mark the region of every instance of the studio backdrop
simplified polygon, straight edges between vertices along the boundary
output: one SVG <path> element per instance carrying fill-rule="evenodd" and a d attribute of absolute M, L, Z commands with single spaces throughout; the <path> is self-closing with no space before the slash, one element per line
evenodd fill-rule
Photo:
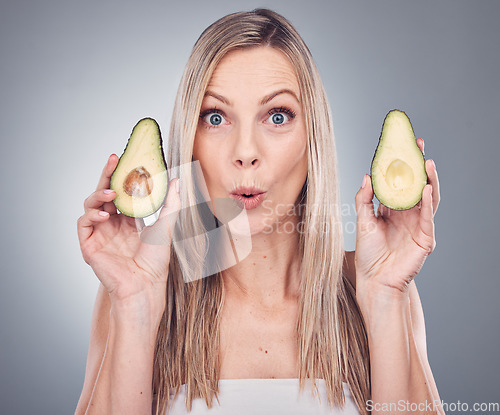
<path fill-rule="evenodd" d="M 112 153 L 121 154 L 134 123 L 145 116 L 157 119 L 166 139 L 177 88 L 191 48 L 204 28 L 227 13 L 259 7 L 272 8 L 291 21 L 309 46 L 322 77 L 332 110 L 338 154 L 344 233 L 347 251 L 355 248 L 355 221 L 354 196 L 369 169 L 385 114 L 396 107 L 410 115 L 416 136 L 425 139 L 425 156 L 436 161 L 441 187 L 441 203 L 435 218 L 437 245 L 416 279 L 425 315 L 429 361 L 443 402 L 489 403 L 499 401 L 500 379 L 499 343 L 500 277 L 498 270 L 499 204 L 498 178 L 500 93 L 500 24 L 500 2 L 492 0 L 356 1 L 243 0 L 226 1 L 101 1 L 2 1 L 0 15 L 1 256 L 0 267 L 0 413 L 9 415 L 74 413 L 83 385 L 91 318 L 98 282 L 91 268 L 82 260 L 75 225 L 83 210 L 83 200 L 94 190 L 107 157 Z"/>

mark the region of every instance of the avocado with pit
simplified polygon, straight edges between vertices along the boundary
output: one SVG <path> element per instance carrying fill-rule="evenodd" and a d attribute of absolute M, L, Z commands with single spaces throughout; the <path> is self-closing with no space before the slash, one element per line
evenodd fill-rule
<path fill-rule="evenodd" d="M 168 188 L 168 175 L 162 145 L 161 133 L 157 122 L 151 118 L 144 118 L 139 121 L 133 129 L 124 151 L 111 177 L 110 188 L 116 192 L 114 203 L 117 209 L 124 215 L 135 218 L 144 218 L 156 212 L 163 204 Z"/>
<path fill-rule="evenodd" d="M 422 153 L 417 144 L 412 125 L 409 118 L 402 110 L 392 110 L 386 115 L 377 147 L 371 165 L 371 175 L 373 190 L 378 200 L 384 205 L 393 210 L 404 210 L 412 208 L 421 200 L 423 189 L 427 182 L 427 176 L 425 168 L 425 161 Z"/>

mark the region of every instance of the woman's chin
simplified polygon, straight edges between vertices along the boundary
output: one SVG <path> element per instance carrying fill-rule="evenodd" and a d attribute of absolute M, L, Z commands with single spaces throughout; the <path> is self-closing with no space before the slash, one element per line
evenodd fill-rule
<path fill-rule="evenodd" d="M 258 215 L 254 215 L 253 212 L 243 215 L 230 222 L 229 227 L 233 236 L 244 237 L 252 237 L 263 234 L 264 235 L 269 234 L 273 228 L 269 222 L 269 218 L 264 218 Z"/>

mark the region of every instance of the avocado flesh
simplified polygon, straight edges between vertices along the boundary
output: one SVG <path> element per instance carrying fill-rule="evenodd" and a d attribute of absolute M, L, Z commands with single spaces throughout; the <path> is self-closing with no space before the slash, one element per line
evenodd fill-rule
<path fill-rule="evenodd" d="M 150 118 L 144 118 L 137 123 L 133 129 L 124 151 L 110 180 L 110 188 L 116 192 L 114 203 L 117 209 L 123 214 L 130 217 L 139 218 L 147 217 L 157 211 L 163 205 L 168 186 L 168 176 L 162 146 L 161 132 L 156 121 Z"/>
<path fill-rule="evenodd" d="M 373 190 L 378 200 L 384 205 L 394 210 L 404 210 L 412 208 L 421 200 L 423 188 L 427 183 L 427 175 L 425 169 L 425 161 L 422 153 L 418 146 L 410 120 L 404 112 L 397 110 L 392 110 L 385 117 L 378 145 L 373 158 L 371 168 L 371 174 Z"/>

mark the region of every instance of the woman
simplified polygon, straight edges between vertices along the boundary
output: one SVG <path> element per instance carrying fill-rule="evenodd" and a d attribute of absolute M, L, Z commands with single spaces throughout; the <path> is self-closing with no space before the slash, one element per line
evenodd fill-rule
<path fill-rule="evenodd" d="M 150 414 L 153 399 L 154 413 L 183 413 L 183 408 L 202 414 L 220 398 L 220 413 L 265 413 L 266 408 L 273 408 L 272 413 L 287 413 L 285 395 L 276 393 L 301 392 L 310 384 L 325 400 L 291 402 L 300 414 L 344 408 L 347 413 L 389 412 L 386 404 L 405 401 L 419 406 L 419 412 L 443 413 L 434 403 L 440 399 L 427 359 L 423 314 L 413 279 L 435 246 L 433 217 L 439 202 L 439 184 L 433 161 L 425 162 L 430 183 L 424 188 L 421 204 L 407 211 L 391 211 L 382 205 L 375 216 L 370 176 L 366 174 L 356 196 L 357 218 L 356 252 L 344 252 L 336 171 L 336 153 L 328 103 L 310 52 L 290 23 L 277 13 L 264 9 L 227 15 L 206 29 L 194 46 L 178 92 L 170 134 L 167 165 L 175 167 L 194 160 L 201 164 L 210 199 L 233 198 L 246 210 L 252 245 L 250 254 L 235 265 L 205 277 L 200 265 L 207 253 L 206 243 L 180 255 L 174 248 L 145 243 L 139 236 L 135 221 L 117 213 L 112 201 L 116 194 L 108 191 L 110 177 L 119 160 L 115 154 L 110 157 L 95 192 L 85 200 L 85 214 L 77 221 L 82 254 L 101 281 L 94 312 L 85 381 L 76 413 Z M 183 232 L 205 226 L 193 210 L 177 217 L 181 206 L 191 206 L 195 197 L 192 176 L 181 173 L 180 180 L 173 178 L 159 219 L 157 223 L 170 233 L 176 224 Z M 263 382 L 273 396 L 258 395 L 255 388 Z M 230 393 L 229 385 L 244 389 Z M 244 399 L 253 401 L 251 408 L 243 404 Z M 423 152 L 423 140 L 416 141 Z"/>

